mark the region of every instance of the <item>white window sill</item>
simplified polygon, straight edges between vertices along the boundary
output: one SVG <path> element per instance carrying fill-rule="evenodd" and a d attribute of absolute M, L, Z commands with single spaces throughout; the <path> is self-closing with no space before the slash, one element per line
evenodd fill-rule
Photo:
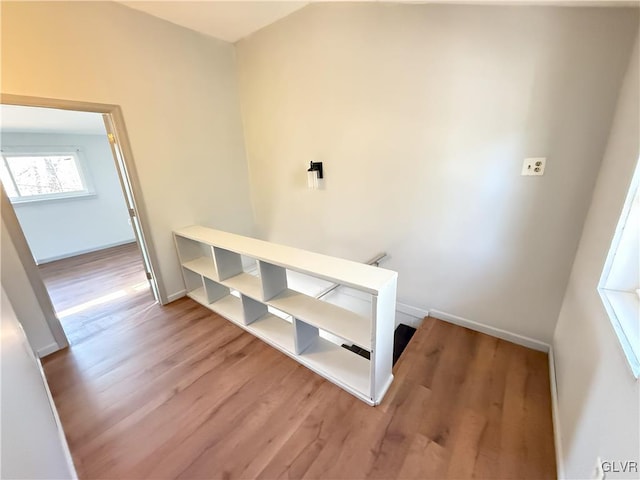
<path fill-rule="evenodd" d="M 95 192 L 82 192 L 84 193 L 66 195 L 46 196 L 25 199 L 19 198 L 12 198 L 10 201 L 14 207 L 22 207 L 31 205 L 52 203 L 76 200 L 84 200 L 94 198 L 97 196 Z"/>
<path fill-rule="evenodd" d="M 640 348 L 640 299 L 636 292 L 618 291 L 602 288 L 598 289 L 617 336 L 620 342 L 629 366 L 636 379 L 640 378 L 640 351 L 636 351 Z"/>

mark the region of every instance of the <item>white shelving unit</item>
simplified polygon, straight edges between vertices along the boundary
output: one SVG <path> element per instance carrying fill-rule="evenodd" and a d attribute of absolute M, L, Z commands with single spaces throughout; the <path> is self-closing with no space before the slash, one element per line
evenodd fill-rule
<path fill-rule="evenodd" d="M 379 404 L 393 380 L 392 365 L 397 273 L 392 271 L 199 226 L 192 226 L 175 231 L 174 237 L 188 296 L 249 332 L 369 404 Z M 367 314 L 352 311 L 294 290 L 287 284 L 287 272 L 300 273 L 357 290 L 371 296 L 371 311 Z M 353 344 L 369 352 L 369 360 L 327 339 L 336 337 L 346 344 Z M 257 275 L 243 271 L 243 258 L 257 262 Z"/>

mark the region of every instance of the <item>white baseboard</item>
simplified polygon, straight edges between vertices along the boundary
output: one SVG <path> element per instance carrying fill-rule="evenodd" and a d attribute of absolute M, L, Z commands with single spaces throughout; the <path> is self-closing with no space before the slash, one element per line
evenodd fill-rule
<path fill-rule="evenodd" d="M 41 259 L 36 259 L 36 264 L 41 265 L 63 259 L 94 252 L 127 244 L 134 243 L 136 242 L 135 238 L 108 244 L 92 248 L 71 252 L 65 254 L 53 256 Z"/>
<path fill-rule="evenodd" d="M 398 302 L 396 304 L 396 310 L 407 315 L 417 318 L 421 321 L 426 317 L 429 316 L 429 311 L 416 307 L 402 303 Z"/>
<path fill-rule="evenodd" d="M 61 348 L 58 344 L 54 342 L 41 348 L 36 351 L 37 357 L 42 358 L 55 352 L 61 349 Z"/>
<path fill-rule="evenodd" d="M 183 297 L 187 294 L 186 290 L 182 290 L 175 293 L 171 294 L 167 296 L 167 303 L 170 303 Z"/>
<path fill-rule="evenodd" d="M 418 329 L 423 322 L 425 317 L 428 316 L 428 311 L 402 303 L 396 303 L 396 319 L 395 317 L 396 328 L 399 324 L 403 324 Z"/>
<path fill-rule="evenodd" d="M 554 351 L 552 346 L 548 352 L 549 366 L 549 370 L 551 391 L 552 411 L 552 417 L 554 433 L 555 452 L 556 456 L 557 476 L 558 479 L 563 479 L 565 478 L 561 436 L 559 417 L 558 397 L 556 375 Z"/>
<path fill-rule="evenodd" d="M 409 316 L 404 318 L 401 323 L 405 323 L 416 328 L 421 324 L 424 317 L 430 316 L 446 322 L 461 326 L 476 331 L 509 341 L 513 343 L 544 352 L 549 352 L 551 348 L 549 344 L 535 339 L 494 327 L 483 324 L 438 310 L 427 310 L 398 302 L 396 304 L 396 311 L 400 313 Z M 413 319 L 407 317 L 414 317 L 415 321 L 410 321 Z"/>
<path fill-rule="evenodd" d="M 429 315 L 435 318 L 473 330 L 506 340 L 510 342 L 543 352 L 548 353 L 552 347 L 547 343 L 501 329 L 476 322 L 460 317 L 436 310 L 430 310 Z"/>

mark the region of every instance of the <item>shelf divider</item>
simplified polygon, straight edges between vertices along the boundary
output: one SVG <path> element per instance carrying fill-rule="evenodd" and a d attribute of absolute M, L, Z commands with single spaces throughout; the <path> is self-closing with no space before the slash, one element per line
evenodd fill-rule
<path fill-rule="evenodd" d="M 222 281 L 239 274 L 243 272 L 240 254 L 221 248 L 213 246 L 213 251 L 217 273 L 219 281 Z"/>
<path fill-rule="evenodd" d="M 243 311 L 243 321 L 245 325 L 249 325 L 259 318 L 267 313 L 267 307 L 266 305 L 251 298 L 241 294 L 241 298 Z"/>
<path fill-rule="evenodd" d="M 295 354 L 302 354 L 319 336 L 319 329 L 300 320 L 294 317 L 294 329 L 295 331 L 294 335 Z"/>
<path fill-rule="evenodd" d="M 207 303 L 210 304 L 215 302 L 230 294 L 230 290 L 226 287 L 206 277 L 203 277 L 205 286 L 206 296 Z"/>
<path fill-rule="evenodd" d="M 262 299 L 267 301 L 279 294 L 287 288 L 287 280 L 286 269 L 263 261 L 259 261 L 258 264 L 261 280 L 262 292 Z"/>

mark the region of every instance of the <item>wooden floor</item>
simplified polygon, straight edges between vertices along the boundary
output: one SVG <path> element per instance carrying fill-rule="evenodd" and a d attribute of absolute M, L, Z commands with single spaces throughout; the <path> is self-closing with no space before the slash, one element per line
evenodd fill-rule
<path fill-rule="evenodd" d="M 93 327 L 87 335 L 89 318 L 66 325 L 70 335 L 77 339 L 69 350 L 49 356 L 43 363 L 80 478 L 342 478 L 346 479 L 369 478 L 556 478 L 547 355 L 427 317 L 394 369 L 396 378 L 383 403 L 377 407 L 370 407 L 190 299 L 181 299 L 163 308 L 132 296 L 116 301 L 117 311 L 102 315 L 106 325 Z M 75 287 L 59 282 L 56 287 L 68 298 Z M 61 262 L 58 272 L 67 270 Z M 120 270 L 115 261 L 111 269 Z"/>
<path fill-rule="evenodd" d="M 145 273 L 141 255 L 135 242 L 40 265 L 39 269 L 55 308 L 71 344 L 74 345 L 106 330 L 128 317 L 131 313 L 150 307 L 154 302 Z"/>

